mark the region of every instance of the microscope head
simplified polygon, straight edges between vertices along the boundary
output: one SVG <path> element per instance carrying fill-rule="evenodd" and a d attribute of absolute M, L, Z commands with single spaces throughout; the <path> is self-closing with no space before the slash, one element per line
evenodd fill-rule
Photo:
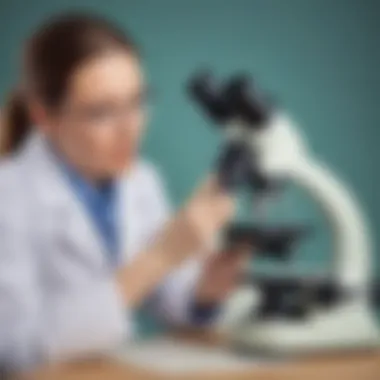
<path fill-rule="evenodd" d="M 191 77 L 188 83 L 188 91 L 191 97 L 207 117 L 220 126 L 227 138 L 217 162 L 217 169 L 220 179 L 221 185 L 228 190 L 232 190 L 242 186 L 246 186 L 258 193 L 271 192 L 279 188 L 278 179 L 272 180 L 259 166 L 260 156 L 260 148 L 255 146 L 256 136 L 271 127 L 272 116 L 274 112 L 273 105 L 254 85 L 250 77 L 246 75 L 236 75 L 224 82 L 220 82 L 210 73 L 202 72 Z"/>
<path fill-rule="evenodd" d="M 201 109 L 206 116 L 219 126 L 225 126 L 232 121 L 234 117 L 231 105 L 227 100 L 224 93 L 222 84 L 218 83 L 215 77 L 209 72 L 202 72 L 194 75 L 188 82 L 188 92 L 190 96 Z"/>
<path fill-rule="evenodd" d="M 269 120 L 271 114 L 272 108 L 267 99 L 255 88 L 250 77 L 246 75 L 240 74 L 233 77 L 225 83 L 218 83 L 215 77 L 210 73 L 205 72 L 194 75 L 189 81 L 188 87 L 189 92 L 193 100 L 197 103 L 207 116 L 220 125 L 226 128 L 232 123 L 241 125 L 248 129 L 263 128 Z"/>
<path fill-rule="evenodd" d="M 251 78 L 248 75 L 240 74 L 231 78 L 225 85 L 225 96 L 227 100 L 234 112 L 235 119 L 240 121 L 247 129 L 254 129 L 259 130 L 264 129 L 269 124 L 273 111 L 273 105 L 254 84 Z"/>
<path fill-rule="evenodd" d="M 307 146 L 306 141 L 300 129 L 286 113 L 274 105 L 273 101 L 258 88 L 249 75 L 235 75 L 223 82 L 217 80 L 210 72 L 194 74 L 190 79 L 187 88 L 191 98 L 208 117 L 222 129 L 227 138 L 217 165 L 222 177 L 227 177 L 222 180 L 222 185 L 230 189 L 245 185 L 261 194 L 269 192 L 278 191 L 286 180 L 293 176 L 295 169 L 307 159 Z"/>

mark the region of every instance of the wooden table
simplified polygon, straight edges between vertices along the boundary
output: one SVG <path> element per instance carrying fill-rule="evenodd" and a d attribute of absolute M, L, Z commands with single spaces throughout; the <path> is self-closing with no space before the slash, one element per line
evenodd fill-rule
<path fill-rule="evenodd" d="M 233 374 L 211 373 L 204 374 L 200 373 L 183 376 L 176 375 L 172 377 L 168 375 L 162 376 L 152 373 L 148 369 L 145 371 L 121 364 L 103 360 L 96 360 L 67 365 L 63 365 L 44 369 L 26 378 L 36 380 L 144 380 L 191 380 L 195 379 L 210 380 L 246 380 L 250 379 L 261 380 L 333 380 L 337 379 L 352 380 L 380 380 L 380 351 L 367 352 L 333 355 L 322 357 L 313 357 L 274 366 L 263 367 L 256 369 L 241 371 Z M 193 340 L 207 344 L 223 344 L 221 340 L 204 333 L 181 333 L 180 339 Z"/>

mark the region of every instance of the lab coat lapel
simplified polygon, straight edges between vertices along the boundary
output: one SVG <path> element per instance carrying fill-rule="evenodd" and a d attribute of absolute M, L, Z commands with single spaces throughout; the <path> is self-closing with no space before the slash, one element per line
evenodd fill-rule
<path fill-rule="evenodd" d="M 122 239 L 121 249 L 122 249 L 121 255 L 124 263 L 131 259 L 142 250 L 151 242 L 152 230 L 155 225 L 153 218 L 155 213 L 151 203 L 152 198 L 150 195 L 151 185 L 148 179 L 141 162 L 136 162 L 133 168 L 124 178 L 122 185 L 119 220 L 120 232 Z"/>
<path fill-rule="evenodd" d="M 123 178 L 120 184 L 119 193 L 119 201 L 117 211 L 118 225 L 119 249 L 119 263 L 124 264 L 127 260 L 128 253 L 131 248 L 131 237 L 133 232 L 132 215 L 132 210 L 130 205 L 131 195 L 130 197 L 131 190 L 126 178 Z"/>
<path fill-rule="evenodd" d="M 51 225 L 49 229 L 52 233 L 53 237 L 59 239 L 60 244 L 67 247 L 67 254 L 73 254 L 77 256 L 76 258 L 98 267 L 106 265 L 106 248 L 90 218 L 90 217 L 65 178 L 57 164 L 44 139 L 41 135 L 37 134 L 30 139 L 25 150 L 25 157 L 28 165 L 31 165 L 31 170 L 34 170 L 38 185 L 39 196 L 43 199 L 49 212 Z"/>
<path fill-rule="evenodd" d="M 120 252 L 121 262 L 125 263 L 130 260 L 137 248 L 137 241 L 136 236 L 138 236 L 139 230 L 141 227 L 139 224 L 139 217 L 137 208 L 138 188 L 136 181 L 136 171 L 134 168 L 131 172 L 124 176 L 120 186 L 120 199 L 118 211 L 119 224 Z"/>

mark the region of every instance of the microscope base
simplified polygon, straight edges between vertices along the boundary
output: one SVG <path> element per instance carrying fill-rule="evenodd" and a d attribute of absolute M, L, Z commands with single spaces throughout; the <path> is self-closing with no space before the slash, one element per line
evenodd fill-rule
<path fill-rule="evenodd" d="M 232 340 L 236 346 L 250 351 L 273 355 L 302 355 L 323 352 L 341 351 L 373 348 L 380 347 L 380 330 L 376 323 L 376 319 L 365 304 L 353 304 L 338 306 L 329 311 L 316 313 L 303 321 L 288 321 L 284 320 L 272 321 L 257 321 L 235 329 L 232 333 Z"/>

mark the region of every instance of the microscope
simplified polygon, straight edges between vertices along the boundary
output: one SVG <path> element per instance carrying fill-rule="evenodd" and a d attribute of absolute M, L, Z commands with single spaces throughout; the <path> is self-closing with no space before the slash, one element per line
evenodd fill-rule
<path fill-rule="evenodd" d="M 275 106 L 271 100 L 265 97 L 248 75 L 237 75 L 219 84 L 211 73 L 198 73 L 189 80 L 188 91 L 192 99 L 203 112 L 226 136 L 215 166 L 221 186 L 228 191 L 234 192 L 242 187 L 249 188 L 259 202 L 270 194 L 282 191 L 286 182 L 290 181 L 306 190 L 313 200 L 320 205 L 332 230 L 334 243 L 331 270 L 323 276 L 275 275 L 249 276 L 227 305 L 227 326 L 225 330 L 232 343 L 243 349 L 270 355 L 304 355 L 310 353 L 374 348 L 380 346 L 380 329 L 376 322 L 374 304 L 379 298 L 371 280 L 372 252 L 369 229 L 362 211 L 353 194 L 326 166 L 311 153 L 301 130 L 286 112 Z M 292 226 L 268 227 L 236 224 L 229 227 L 225 233 L 226 242 L 251 242 L 256 250 L 276 259 L 290 260 L 294 246 L 309 235 L 310 229 L 303 226 Z"/>

